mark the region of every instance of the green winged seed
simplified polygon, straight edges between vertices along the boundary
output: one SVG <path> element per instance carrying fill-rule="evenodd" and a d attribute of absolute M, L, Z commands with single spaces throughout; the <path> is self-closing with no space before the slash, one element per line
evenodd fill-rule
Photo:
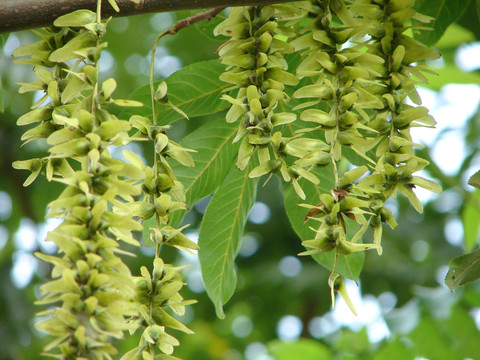
<path fill-rule="evenodd" d="M 54 22 L 54 26 L 61 27 L 82 27 L 85 25 L 96 22 L 96 13 L 89 10 L 78 10 L 68 14 L 58 17 Z"/>
<path fill-rule="evenodd" d="M 259 165 L 250 171 L 249 175 L 247 175 L 251 178 L 259 177 L 266 174 L 276 172 L 280 168 L 281 164 L 280 160 L 276 159 L 272 159 L 274 160 L 269 160 Z"/>
<path fill-rule="evenodd" d="M 331 87 L 326 85 L 315 84 L 313 85 L 308 85 L 301 88 L 296 91 L 293 95 L 294 98 L 317 98 L 325 100 L 331 100 L 332 96 L 332 92 Z"/>
<path fill-rule="evenodd" d="M 53 108 L 49 106 L 45 106 L 47 107 L 38 108 L 27 113 L 21 116 L 17 121 L 17 125 L 21 126 L 28 125 L 33 123 L 38 122 L 49 120 L 51 119 L 52 115 Z"/>

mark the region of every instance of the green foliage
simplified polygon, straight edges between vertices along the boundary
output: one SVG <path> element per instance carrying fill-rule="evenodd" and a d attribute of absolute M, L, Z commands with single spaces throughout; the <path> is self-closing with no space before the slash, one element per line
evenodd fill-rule
<path fill-rule="evenodd" d="M 221 185 L 212 198 L 207 208 L 200 228 L 199 239 L 199 259 L 202 266 L 202 274 L 206 291 L 216 307 L 217 314 L 220 318 L 224 318 L 223 306 L 234 293 L 236 285 L 236 272 L 234 268 L 234 261 L 240 247 L 243 234 L 243 229 L 246 223 L 248 214 L 255 201 L 256 195 L 256 181 L 249 178 L 247 172 L 242 172 L 235 168 L 231 168 Z"/>
<path fill-rule="evenodd" d="M 450 25 L 458 20 L 466 10 L 471 0 L 462 1 L 450 0 L 416 0 L 415 5 L 416 10 L 422 14 L 432 17 L 434 19 L 427 30 L 418 32 L 415 37 L 416 39 L 429 46 L 433 45 L 439 40 Z"/>
<path fill-rule="evenodd" d="M 449 266 L 449 271 L 445 280 L 446 285 L 453 291 L 454 291 L 461 285 L 477 280 L 480 276 L 480 249 L 470 253 L 455 258 L 450 261 Z"/>
<path fill-rule="evenodd" d="M 315 341 L 307 339 L 301 339 L 295 342 L 282 342 L 278 340 L 269 344 L 269 350 L 276 360 L 285 360 L 294 358 L 299 360 L 316 359 L 332 360 L 333 356 L 327 347 Z"/>
<path fill-rule="evenodd" d="M 241 348 L 256 340 L 269 344 L 269 352 L 277 359 L 357 358 L 388 359 L 439 358 L 474 357 L 478 350 L 471 337 L 456 338 L 463 324 L 472 335 L 478 333 L 466 309 L 456 304 L 449 317 L 425 316 L 402 336 L 370 345 L 366 330 L 338 333 L 319 342 L 307 339 L 290 342 L 272 340 L 278 310 L 300 314 L 308 337 L 307 323 L 317 313 L 327 309 L 325 287 L 317 280 L 327 278 L 333 305 L 336 291 L 355 312 L 344 278 L 358 280 L 365 264 L 361 286 L 376 294 L 392 289 L 403 303 L 411 290 L 404 277 L 429 286 L 434 282 L 434 269 L 425 269 L 427 262 L 444 265 L 453 252 L 431 241 L 426 261 L 408 258 L 411 243 L 417 239 L 438 241 L 445 215 L 428 204 L 425 210 L 413 190 L 418 187 L 439 193 L 440 186 L 413 173 L 424 169 L 429 161 L 428 151 L 417 152 L 410 130 L 416 127 L 433 127 L 436 123 L 421 104 L 415 87 L 420 84 L 437 90 L 453 79 L 468 83 L 476 81 L 475 74 L 465 74 L 452 65 L 450 50 L 473 38 L 473 32 L 448 26 L 457 21 L 472 2 L 430 2 L 417 0 L 413 11 L 411 1 L 381 0 L 318 1 L 289 4 L 235 8 L 228 14 L 191 27 L 218 47 L 218 58 L 187 65 L 155 85 L 154 95 L 147 84 L 132 93 L 129 101 L 114 98 L 117 81 L 99 74 L 99 57 L 106 44 L 101 41 L 108 24 L 100 22 L 98 13 L 84 10 L 56 19 L 55 27 L 37 33 L 43 39 L 15 50 L 15 55 L 29 58 L 16 61 L 33 67 L 38 80 L 21 84 L 20 93 L 44 92 L 44 96 L 17 123 L 31 128 L 22 135 L 26 150 L 38 148 L 32 160 L 16 161 L 14 167 L 32 172 L 24 182 L 35 190 L 47 180 L 63 187 L 60 196 L 49 204 L 49 215 L 65 221 L 46 237 L 58 245 L 59 255 L 37 253 L 38 258 L 53 266 L 52 279 L 41 287 L 43 298 L 39 303 L 53 306 L 40 314 L 50 316 L 37 327 L 57 337 L 45 348 L 60 358 L 108 358 L 119 349 L 122 359 L 173 359 L 174 346 L 184 343 L 174 354 L 187 358 L 206 359 L 222 358 L 227 348 Z M 452 291 L 478 278 L 479 249 L 475 251 L 479 230 L 478 193 L 462 193 L 465 254 L 451 260 L 446 282 Z M 172 247 L 188 252 L 198 250 L 204 287 L 223 323 L 213 318 L 203 300 L 195 306 L 196 320 L 188 328 L 178 319 L 189 321 L 189 292 L 178 267 L 168 264 L 186 261 L 171 251 Z M 271 204 L 276 217 L 284 209 L 288 218 L 280 216 L 257 243 L 261 251 L 252 255 L 241 251 L 246 232 L 262 228 L 247 223 L 248 214 L 257 199 Z M 309 255 L 329 271 L 329 276 L 317 271 L 306 257 L 300 257 L 305 270 L 292 282 L 276 275 L 278 258 L 296 254 Z M 437 81 L 423 63 L 438 58 L 437 52 L 410 38 L 409 34 L 430 46 L 439 41 L 447 62 Z M 241 339 L 221 335 L 235 329 L 237 319 L 253 318 L 253 332 Z M 112 156 L 113 148 L 136 142 L 147 163 L 138 154 L 124 149 L 124 161 Z M 183 220 L 199 231 L 198 245 L 185 236 Z M 444 188 L 461 189 L 459 177 L 439 177 Z M 212 197 L 200 222 L 194 205 L 206 196 Z M 155 252 L 153 261 L 138 253 L 139 238 Z M 396 220 L 384 203 L 393 198 L 400 210 Z M 365 250 L 374 249 L 380 256 L 385 246 L 385 257 L 365 260 Z M 190 334 L 196 330 L 198 340 L 185 339 L 180 332 Z M 410 225 L 421 217 L 425 218 L 425 228 Z M 463 172 L 473 161 L 475 150 L 462 166 Z M 300 242 L 283 226 L 289 222 Z M 281 192 L 268 190 L 278 180 Z M 138 259 L 124 259 L 118 256 L 137 254 Z M 476 174 L 468 183 L 478 188 Z M 420 215 L 406 208 L 407 201 Z M 188 115 L 189 123 L 179 121 Z M 479 306 L 475 299 L 468 306 Z"/>
<path fill-rule="evenodd" d="M 467 251 L 471 251 L 475 248 L 477 241 L 479 233 L 480 225 L 480 208 L 479 210 L 480 202 L 480 193 L 477 191 L 475 191 L 465 204 L 462 213 L 462 219 L 464 231 L 465 232 L 464 236 L 465 250 Z"/>
<path fill-rule="evenodd" d="M 189 209 L 201 199 L 211 194 L 218 189 L 231 169 L 238 146 L 232 143 L 236 131 L 235 127 L 229 124 L 224 121 L 224 112 L 209 116 L 208 122 L 187 136 L 182 141 L 182 145 L 189 148 L 197 151 L 192 155 L 196 165 L 197 166 L 189 168 L 183 167 L 174 167 L 177 175 L 185 188 L 186 203 Z M 178 223 L 182 215 L 175 216 L 171 219 L 173 223 Z"/>
<path fill-rule="evenodd" d="M 208 60 L 210 61 L 199 62 L 185 67 L 173 74 L 165 80 L 169 90 L 169 100 L 176 106 L 192 118 L 216 113 L 226 108 L 227 104 L 219 100 L 222 93 L 228 86 L 218 79 L 218 75 L 224 69 L 217 60 Z M 147 116 L 151 116 L 152 110 L 150 102 L 150 90 L 149 85 L 145 85 L 132 93 L 131 99 L 139 101 L 146 105 L 135 111 L 124 110 L 122 115 L 126 117 L 133 115 Z M 167 125 L 183 118 L 184 117 L 166 104 L 157 104 L 157 114 L 162 120 L 162 124 Z"/>

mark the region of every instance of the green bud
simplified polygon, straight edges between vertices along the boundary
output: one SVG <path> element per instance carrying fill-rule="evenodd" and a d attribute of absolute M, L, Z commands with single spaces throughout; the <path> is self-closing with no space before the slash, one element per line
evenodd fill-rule
<path fill-rule="evenodd" d="M 165 174 L 158 174 L 156 182 L 156 188 L 159 193 L 166 192 L 171 189 L 174 185 L 174 181 L 171 179 L 169 175 Z"/>
<path fill-rule="evenodd" d="M 353 92 L 351 92 L 347 94 L 342 96 L 340 100 L 339 107 L 340 112 L 344 112 L 351 109 L 352 106 L 357 102 L 359 97 L 357 93 Z"/>
<path fill-rule="evenodd" d="M 166 103 L 168 100 L 167 92 L 168 88 L 166 82 L 164 81 L 162 81 L 158 86 L 156 92 L 155 90 L 154 99 L 157 103 Z"/>
<path fill-rule="evenodd" d="M 339 123 L 341 127 L 346 128 L 350 127 L 354 125 L 358 122 L 358 115 L 350 111 L 346 111 L 346 112 L 340 115 L 339 118 Z"/>
<path fill-rule="evenodd" d="M 258 47 L 258 51 L 261 53 L 265 53 L 267 52 L 269 48 L 273 38 L 272 36 L 269 32 L 265 32 L 259 36 L 257 40 Z"/>
<path fill-rule="evenodd" d="M 167 215 L 171 205 L 172 205 L 172 200 L 170 196 L 166 194 L 165 194 L 160 195 L 156 200 L 155 198 L 154 204 L 155 210 L 158 215 L 162 217 L 163 216 Z"/>

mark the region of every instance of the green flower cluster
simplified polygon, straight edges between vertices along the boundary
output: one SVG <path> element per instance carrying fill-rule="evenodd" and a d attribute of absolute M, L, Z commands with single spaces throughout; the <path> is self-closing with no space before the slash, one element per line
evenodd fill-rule
<path fill-rule="evenodd" d="M 220 78 L 235 85 L 230 89 L 239 89 L 236 97 L 222 96 L 233 105 L 227 115 L 227 122 L 242 120 L 235 140 L 243 139 L 239 152 L 238 167 L 243 170 L 256 150 L 260 163 L 248 176 L 254 177 L 279 171 L 286 182 L 292 182 L 296 192 L 304 200 L 305 194 L 297 181 L 300 177 L 319 185 L 314 169 L 327 166 L 326 172 L 332 172 L 334 187 L 329 192 L 321 193 L 319 204 L 302 204 L 309 209 L 305 220 L 312 219 L 315 238 L 303 241 L 307 254 L 335 251 L 336 255 L 374 249 L 381 255 L 382 224 L 386 222 L 393 228 L 397 225 L 392 213 L 384 206 L 386 201 L 398 193 L 405 195 L 420 213 L 423 209 L 412 188 L 420 186 L 432 191 L 440 191 L 439 185 L 412 174 L 426 167 L 428 162 L 415 155 L 410 129 L 416 126 L 434 127 L 435 123 L 425 107 L 406 105 L 407 97 L 416 104 L 421 104 L 414 85 L 427 81 L 421 71 L 429 71 L 417 62 L 439 58 L 438 53 L 406 35 L 412 20 L 425 23 L 430 20 L 410 7 L 414 0 L 315 0 L 296 2 L 291 6 L 244 7 L 232 10 L 228 19 L 217 27 L 216 33 L 232 37 L 220 49 L 221 61 L 229 68 Z M 303 80 L 291 97 L 301 102 L 291 111 L 299 111 L 300 123 L 292 112 L 274 113 L 275 108 L 291 100 L 285 93 L 285 85 L 297 85 L 297 77 Z M 296 77 L 286 72 L 286 62 L 280 58 L 294 51 L 300 53 L 301 58 L 296 70 Z M 329 283 L 332 288 L 342 288 L 343 280 L 333 269 Z M 286 138 L 281 131 L 273 131 L 274 125 L 286 125 L 295 135 Z M 361 239 L 369 228 L 373 229 L 373 243 L 362 243 Z M 347 225 L 356 229 L 352 238 L 347 238 Z M 348 168 L 346 156 L 356 163 Z M 282 40 L 291 38 L 289 44 Z"/>
<path fill-rule="evenodd" d="M 59 182 L 67 186 L 58 198 L 49 204 L 49 216 L 62 219 L 63 223 L 48 234 L 47 239 L 57 244 L 60 257 L 37 253 L 37 257 L 53 265 L 52 280 L 41 286 L 42 299 L 37 303 L 51 305 L 50 309 L 38 314 L 44 318 L 36 327 L 57 337 L 45 349 L 49 355 L 62 359 L 100 359 L 109 358 L 118 351 L 112 344 L 112 338 L 122 338 L 125 330 L 133 332 L 139 328 L 145 328 L 139 346 L 124 355 L 124 359 L 155 358 L 154 346 L 159 348 L 163 354 L 171 354 L 178 341 L 165 332 L 165 327 L 191 332 L 168 313 L 167 309 L 182 315 L 185 306 L 194 301 L 184 301 L 178 292 L 184 284 L 178 268 L 163 263 L 159 256 L 160 247 L 165 244 L 185 250 L 199 248 L 181 233 L 182 229 L 176 229 L 168 225 L 171 211 L 185 209 L 183 186 L 177 180 L 166 158 L 172 158 L 187 166 L 193 166 L 193 160 L 186 150 L 166 136 L 167 127 L 158 126 L 148 118 L 134 115 L 128 121 L 120 120 L 106 109 L 106 105 L 129 106 L 143 106 L 139 102 L 111 98 L 117 85 L 113 78 L 98 83 L 98 61 L 105 44 L 101 42 L 107 24 L 101 23 L 99 14 L 85 9 L 57 18 L 53 27 L 37 33 L 43 38 L 39 42 L 16 49 L 14 56 L 30 56 L 16 62 L 33 65 L 39 80 L 21 86 L 20 92 L 45 91 L 45 96 L 34 105 L 35 109 L 19 118 L 18 125 L 37 124 L 21 137 L 26 143 L 38 139 L 46 139 L 49 155 L 43 158 L 15 162 L 13 167 L 32 171 L 25 184 L 30 184 L 40 173 L 44 173 L 49 181 Z M 157 246 L 153 277 L 144 266 L 139 277 L 134 277 L 118 255 L 134 255 L 119 248 L 119 240 L 134 246 L 140 245 L 131 232 L 144 230 L 140 221 L 154 217 L 157 225 L 151 228 L 151 239 Z M 127 145 L 133 141 L 151 141 L 155 148 L 154 168 L 145 165 L 138 155 L 128 150 L 122 152 L 128 162 L 112 158 L 109 147 Z M 166 95 L 166 85 L 162 82 L 156 96 L 160 102 Z M 135 200 L 143 195 L 142 201 Z"/>
<path fill-rule="evenodd" d="M 305 240 L 303 244 L 308 250 L 304 254 L 332 251 L 347 255 L 353 252 L 375 249 L 381 254 L 382 223 L 386 222 L 393 228 L 397 225 L 392 214 L 384 205 L 388 198 L 396 196 L 397 191 L 408 198 L 417 211 L 422 212 L 421 204 L 412 189 L 417 185 L 432 191 L 440 191 L 440 187 L 431 181 L 411 175 L 427 166 L 428 162 L 415 155 L 410 129 L 415 126 L 433 127 L 435 122 L 426 109 L 405 104 L 407 96 L 415 103 L 421 103 L 414 87 L 418 82 L 426 81 L 421 71 L 427 69 L 414 63 L 438 58 L 438 53 L 404 34 L 409 27 L 404 24 L 414 19 L 420 21 L 429 21 L 426 17 L 416 13 L 410 6 L 413 1 L 385 0 L 316 0 L 308 4 L 300 3 L 308 12 L 313 21 L 303 30 L 304 34 L 291 42 L 297 51 L 301 51 L 303 58 L 297 69 L 297 75 L 315 79 L 313 84 L 303 86 L 293 94 L 294 98 L 310 100 L 301 107 L 309 107 L 300 114 L 300 120 L 316 123 L 315 129 L 322 131 L 330 153 L 330 162 L 333 169 L 335 189 L 320 196 L 322 203 L 315 205 L 305 205 L 310 208 L 307 219 L 314 219 L 318 225 L 310 229 L 315 231 L 315 239 Z M 342 158 L 343 149 L 353 150 L 361 161 L 353 169 L 341 174 L 338 165 Z M 359 229 L 350 241 L 346 235 L 346 217 L 358 223 Z M 374 229 L 374 241 L 370 244 L 362 244 L 360 240 L 369 227 Z M 341 278 L 332 271 L 330 287 L 336 287 Z"/>
<path fill-rule="evenodd" d="M 154 261 L 154 268 L 152 276 L 146 267 L 141 267 L 141 276 L 135 278 L 136 286 L 136 299 L 138 315 L 132 318 L 132 323 L 144 329 L 138 346 L 126 353 L 120 360 L 142 359 L 147 360 L 154 360 L 156 353 L 155 348 L 160 349 L 162 358 L 170 358 L 169 355 L 173 353 L 174 346 L 180 345 L 177 339 L 166 332 L 166 328 L 175 329 L 190 334 L 194 333 L 184 325 L 169 314 L 165 309 L 169 309 L 179 316 L 185 314 L 185 306 L 196 302 L 195 301 L 183 299 L 179 292 L 184 283 L 180 272 L 181 268 L 176 268 L 163 262 L 162 259 L 157 257 Z"/>
<path fill-rule="evenodd" d="M 295 86 L 299 83 L 298 77 L 286 71 L 287 63 L 284 56 L 294 52 L 294 47 L 282 39 L 296 36 L 293 26 L 307 14 L 305 10 L 286 5 L 235 8 L 231 10 L 228 18 L 215 29 L 215 33 L 233 37 L 218 50 L 222 63 L 228 66 L 227 71 L 220 76 L 223 81 L 234 84 L 229 90 L 238 89 L 236 99 L 226 94 L 222 98 L 233 104 L 226 116 L 228 123 L 241 119 L 235 142 L 244 137 L 239 149 L 237 165 L 239 169 L 244 170 L 254 152 L 258 153 L 259 164 L 249 174 L 251 178 L 280 172 L 285 182 L 291 182 L 299 196 L 304 199 L 305 195 L 298 182 L 301 177 L 319 185 L 319 180 L 310 170 L 314 167 L 329 164 L 329 155 L 325 153 L 326 147 L 315 139 L 306 139 L 299 136 L 288 138 L 283 136 L 282 129 L 295 121 L 297 117 L 293 112 L 274 112 L 277 107 L 283 108 L 284 104 L 290 100 L 286 92 L 285 85 Z M 298 158 L 291 162 L 288 157 Z"/>
<path fill-rule="evenodd" d="M 52 356 L 62 359 L 99 359 L 108 358 L 117 351 L 111 343 L 112 338 L 122 338 L 124 331 L 131 328 L 124 317 L 132 314 L 131 301 L 135 294 L 135 285 L 129 269 L 118 255 L 129 253 L 119 248 L 119 240 L 135 246 L 140 245 L 131 232 L 142 230 L 142 225 L 131 215 L 127 217 L 108 211 L 113 205 L 122 208 L 142 192 L 139 182 L 146 176 L 140 167 L 110 157 L 109 146 L 127 144 L 132 140 L 127 133 L 132 127 L 129 121 L 120 120 L 104 108 L 107 104 L 142 106 L 139 103 L 111 98 L 116 86 L 115 79 L 108 79 L 100 85 L 98 81 L 98 61 L 105 44 L 100 42 L 106 28 L 95 12 L 81 10 L 58 18 L 53 27 L 38 33 L 42 38 L 39 42 L 16 49 L 14 56 L 31 56 L 17 63 L 32 64 L 39 81 L 22 85 L 20 92 L 43 90 L 46 95 L 35 105 L 35 109 L 19 118 L 18 125 L 39 124 L 22 135 L 26 142 L 44 138 L 50 147 L 46 158 L 15 162 L 13 167 L 33 171 L 25 185 L 32 182 L 43 171 L 48 180 L 62 183 L 67 187 L 57 199 L 49 204 L 49 216 L 63 219 L 62 224 L 48 234 L 47 239 L 57 244 L 60 257 L 36 253 L 37 257 L 53 265 L 52 280 L 41 286 L 42 299 L 38 303 L 49 304 L 51 308 L 38 314 L 45 319 L 37 324 L 38 328 L 57 337 L 45 349 Z M 49 102 L 41 106 L 48 98 Z"/>
<path fill-rule="evenodd" d="M 187 238 L 182 232 L 183 228 L 175 228 L 169 225 L 171 212 L 186 209 L 184 187 L 177 179 L 168 161 L 169 157 L 186 166 L 194 166 L 193 158 L 187 153 L 192 150 L 183 148 L 177 143 L 168 138 L 166 132 L 171 126 L 157 126 L 154 114 L 153 121 L 146 117 L 135 115 L 130 119 L 137 132 L 133 137 L 149 141 L 154 144 L 155 156 L 153 168 L 143 165 L 140 159 L 130 160 L 143 167 L 145 178 L 142 185 L 143 195 L 143 200 L 126 204 L 127 209 L 121 210 L 114 207 L 114 211 L 127 215 L 133 213 L 144 220 L 154 219 L 154 225 L 150 227 L 150 239 L 156 249 L 152 273 L 145 267 L 141 267 L 141 276 L 135 277 L 136 291 L 135 303 L 136 313 L 129 319 L 129 323 L 133 325 L 133 331 L 139 328 L 143 328 L 143 332 L 138 346 L 123 355 L 122 360 L 140 359 L 152 360 L 158 355 L 167 359 L 173 352 L 173 347 L 179 345 L 178 340 L 166 332 L 166 328 L 176 329 L 191 334 L 191 330 L 170 315 L 171 311 L 182 316 L 185 311 L 185 306 L 196 302 L 192 300 L 184 300 L 179 293 L 184 284 L 180 268 L 164 263 L 160 256 L 160 250 L 163 245 L 172 246 L 184 251 L 198 250 L 198 245 Z M 163 81 L 159 86 L 155 95 L 157 101 L 163 102 L 167 95 L 167 86 Z M 157 355 L 157 348 L 162 353 Z"/>

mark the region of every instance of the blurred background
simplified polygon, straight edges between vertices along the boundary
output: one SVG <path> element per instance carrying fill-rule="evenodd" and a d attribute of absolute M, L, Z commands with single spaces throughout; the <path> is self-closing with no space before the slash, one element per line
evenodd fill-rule
<path fill-rule="evenodd" d="M 403 197 L 388 202 L 400 225 L 394 232 L 385 227 L 383 257 L 369 252 L 359 281 L 346 283 L 359 316 L 354 316 L 342 300 L 332 311 L 327 280 L 329 272 L 309 258 L 295 255 L 304 250 L 286 218 L 276 178 L 260 189 L 247 226 L 238 259 L 238 284 L 236 293 L 225 308 L 226 320 L 217 320 L 214 308 L 204 291 L 199 265 L 195 256 L 165 251 L 166 261 L 192 265 L 183 272 L 188 284 L 183 293 L 184 298 L 197 299 L 198 303 L 190 307 L 182 319 L 196 334 L 192 336 L 175 333 L 182 343 L 173 354 L 186 360 L 361 359 L 480 359 L 480 283 L 473 283 L 452 294 L 444 282 L 450 259 L 477 248 L 480 219 L 480 192 L 467 185 L 468 178 L 480 168 L 479 144 L 480 140 L 480 27 L 473 0 L 471 6 L 457 22 L 451 25 L 436 45 L 443 57 L 430 65 L 440 76 L 432 77 L 429 86 L 419 89 L 423 102 L 437 121 L 437 130 L 414 130 L 415 141 L 428 146 L 418 152 L 432 162 L 424 175 L 441 183 L 444 191 L 438 195 L 417 191 L 425 207 L 424 214 L 417 214 Z M 11 53 L 17 47 L 35 41 L 35 36 L 27 31 L 0 37 L 0 72 L 3 95 L 0 111 L 0 359 L 23 360 L 38 359 L 42 347 L 48 340 L 34 328 L 34 313 L 39 310 L 33 303 L 38 295 L 38 286 L 49 276 L 50 268 L 32 255 L 36 250 L 54 254 L 56 249 L 43 241 L 46 232 L 58 224 L 56 219 L 45 220 L 46 206 L 62 189 L 40 177 L 28 188 L 21 186 L 28 173 L 12 170 L 11 162 L 44 155 L 46 147 L 40 141 L 21 147 L 20 139 L 24 130 L 15 125 L 16 120 L 35 102 L 32 96 L 18 95 L 18 82 L 34 81 L 29 66 L 12 65 Z M 177 12 L 112 19 L 106 39 L 110 43 L 101 60 L 102 77 L 115 77 L 119 85 L 116 98 L 126 98 L 136 88 L 146 84 L 152 45 L 157 34 L 191 13 Z M 215 52 L 223 40 L 204 35 L 199 29 L 212 30 L 214 23 L 201 23 L 162 40 L 156 56 L 155 69 L 156 78 L 161 79 L 188 64 L 216 57 Z M 198 235 L 198 226 L 209 199 L 199 201 L 184 221 L 190 225 L 187 235 L 194 241 Z M 143 247 L 137 259 L 126 259 L 133 270 L 152 263 L 152 250 Z M 196 121 L 174 123 L 172 135 L 177 141 L 196 127 Z M 117 344 L 120 354 L 134 346 L 138 340 L 135 335 Z"/>

